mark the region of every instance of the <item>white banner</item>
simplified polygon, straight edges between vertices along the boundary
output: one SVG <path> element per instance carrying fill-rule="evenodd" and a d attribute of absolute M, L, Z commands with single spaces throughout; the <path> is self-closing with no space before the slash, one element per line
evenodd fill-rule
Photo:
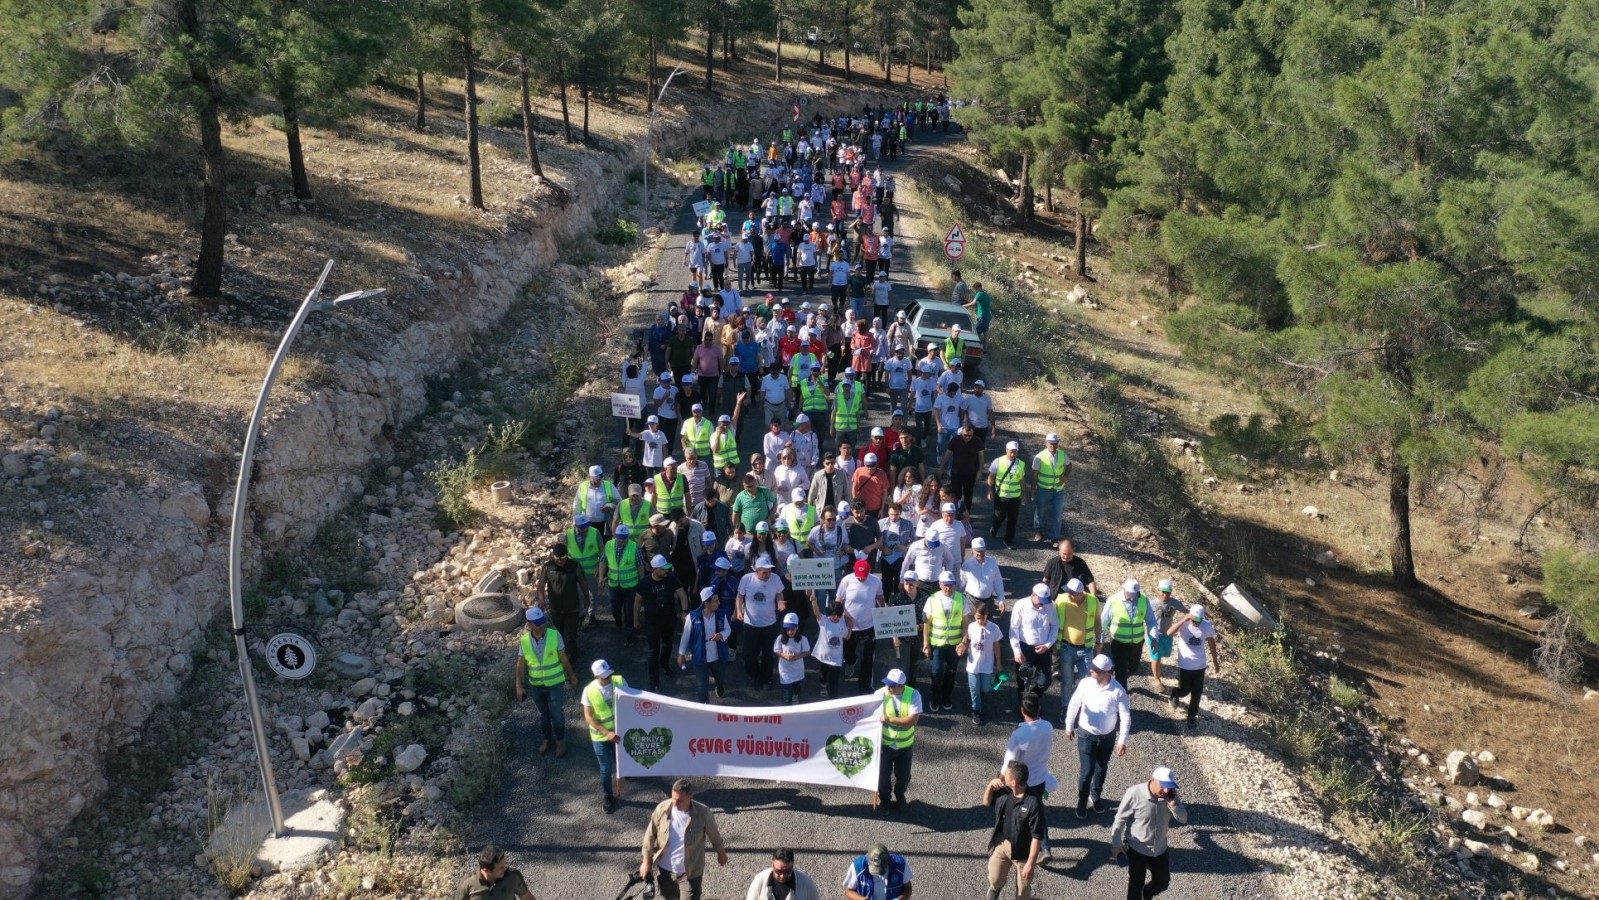
<path fill-rule="evenodd" d="M 830 785 L 876 791 L 881 741 L 881 701 L 874 696 L 853 697 L 792 706 L 742 708 L 706 705 L 627 688 L 617 700 L 617 731 L 621 735 L 618 772 L 621 777 L 674 776 L 715 776 Z"/>
<path fill-rule="evenodd" d="M 916 608 L 909 604 L 878 608 L 874 612 L 875 637 L 879 639 L 913 637 L 919 634 L 916 622 Z"/>
<path fill-rule="evenodd" d="M 791 586 L 795 591 L 812 590 L 832 590 L 837 586 L 836 573 L 836 564 L 833 559 L 825 557 L 817 558 L 805 558 L 795 557 L 789 561 L 788 571 Z"/>

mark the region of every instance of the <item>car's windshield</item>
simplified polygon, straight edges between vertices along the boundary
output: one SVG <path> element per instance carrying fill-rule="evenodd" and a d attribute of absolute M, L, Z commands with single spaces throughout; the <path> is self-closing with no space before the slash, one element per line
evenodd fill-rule
<path fill-rule="evenodd" d="M 963 311 L 949 311 L 933 309 L 923 311 L 919 321 L 919 327 L 926 329 L 941 329 L 948 330 L 951 325 L 958 324 L 965 330 L 969 331 L 972 327 L 972 323 L 968 314 Z"/>

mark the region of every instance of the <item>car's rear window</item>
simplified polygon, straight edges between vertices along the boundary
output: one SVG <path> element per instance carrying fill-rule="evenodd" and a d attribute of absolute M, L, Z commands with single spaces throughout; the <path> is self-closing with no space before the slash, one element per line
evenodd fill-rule
<path fill-rule="evenodd" d="M 919 321 L 919 326 L 926 329 L 949 329 L 952 325 L 959 324 L 963 330 L 972 330 L 972 323 L 969 315 L 962 311 L 949 311 L 930 309 L 923 312 Z"/>

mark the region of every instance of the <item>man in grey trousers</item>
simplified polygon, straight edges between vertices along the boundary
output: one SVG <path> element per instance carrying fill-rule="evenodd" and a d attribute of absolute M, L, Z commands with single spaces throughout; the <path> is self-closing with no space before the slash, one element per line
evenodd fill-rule
<path fill-rule="evenodd" d="M 1112 862 L 1119 861 L 1124 851 L 1128 858 L 1129 879 L 1126 900 L 1149 900 L 1167 889 L 1170 879 L 1168 835 L 1171 822 L 1186 824 L 1188 809 L 1178 797 L 1178 786 L 1171 768 L 1157 767 L 1147 782 L 1129 787 L 1122 797 L 1113 822 L 1110 841 Z"/>

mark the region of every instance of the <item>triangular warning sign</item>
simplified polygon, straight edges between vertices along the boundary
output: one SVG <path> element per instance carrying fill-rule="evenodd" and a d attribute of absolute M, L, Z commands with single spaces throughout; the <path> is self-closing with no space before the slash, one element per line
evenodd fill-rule
<path fill-rule="evenodd" d="M 950 230 L 946 236 L 945 242 L 965 242 L 964 232 L 960 224 L 956 223 Z"/>

